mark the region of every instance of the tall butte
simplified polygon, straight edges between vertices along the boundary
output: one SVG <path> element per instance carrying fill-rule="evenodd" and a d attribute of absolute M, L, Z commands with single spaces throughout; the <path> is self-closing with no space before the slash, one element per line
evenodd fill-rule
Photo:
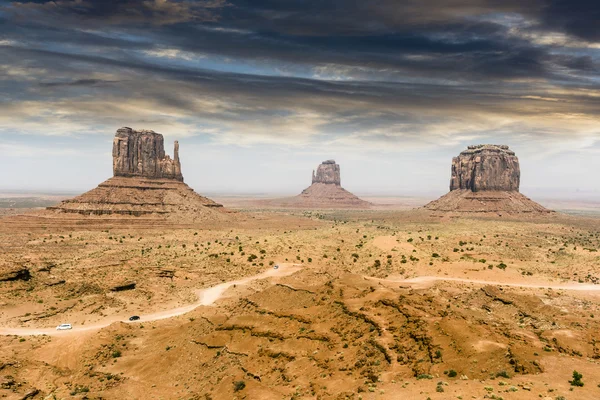
<path fill-rule="evenodd" d="M 151 130 L 138 131 L 125 127 L 117 130 L 113 142 L 113 177 L 102 183 L 92 190 L 72 199 L 64 201 L 57 206 L 48 208 L 50 212 L 102 216 L 130 216 L 180 220 L 186 222 L 191 221 L 224 219 L 226 213 L 221 205 L 196 193 L 184 183 L 179 156 L 179 144 L 175 140 L 173 160 L 164 152 L 164 139 L 162 135 Z"/>
<path fill-rule="evenodd" d="M 372 204 L 363 200 L 341 187 L 341 181 L 340 166 L 333 160 L 328 160 L 323 162 L 318 166 L 317 170 L 312 172 L 312 185 L 302 191 L 300 195 L 294 197 L 271 201 L 268 203 L 278 206 L 300 208 L 339 208 L 358 209 L 369 208 Z"/>
<path fill-rule="evenodd" d="M 426 205 L 425 208 L 433 211 L 483 213 L 547 213 L 551 211 L 531 200 L 519 192 L 520 180 L 520 170 L 519 161 L 514 152 L 504 145 L 476 145 L 469 147 L 452 160 L 452 170 L 449 193 Z"/>

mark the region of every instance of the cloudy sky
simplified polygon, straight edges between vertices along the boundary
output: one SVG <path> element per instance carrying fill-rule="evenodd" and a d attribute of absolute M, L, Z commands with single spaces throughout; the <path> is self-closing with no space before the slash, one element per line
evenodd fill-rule
<path fill-rule="evenodd" d="M 311 170 L 323 160 L 333 158 L 341 164 L 343 186 L 358 193 L 389 194 L 442 194 L 448 189 L 451 159 L 469 144 L 494 143 L 511 145 L 521 160 L 522 192 L 529 194 L 551 193 L 563 196 L 600 196 L 600 4 L 595 0 L 177 0 L 40 0 L 2 1 L 0 10 L 0 190 L 84 191 L 112 175 L 110 154 L 113 134 L 121 126 L 152 129 L 163 134 L 170 153 L 173 140 L 180 140 L 184 179 L 200 193 L 296 193 L 310 184 Z"/>

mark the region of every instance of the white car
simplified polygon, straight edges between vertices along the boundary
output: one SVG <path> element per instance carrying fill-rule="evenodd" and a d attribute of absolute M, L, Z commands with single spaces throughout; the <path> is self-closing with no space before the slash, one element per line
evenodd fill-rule
<path fill-rule="evenodd" d="M 279 268 L 279 265 L 273 265 L 275 266 L 272 268 L 277 269 Z"/>
<path fill-rule="evenodd" d="M 68 330 L 72 329 L 72 325 L 70 324 L 61 324 L 56 327 L 56 330 Z"/>

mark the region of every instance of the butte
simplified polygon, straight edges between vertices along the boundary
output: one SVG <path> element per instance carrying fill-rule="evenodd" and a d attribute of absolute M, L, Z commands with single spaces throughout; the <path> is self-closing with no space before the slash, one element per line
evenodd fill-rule
<path fill-rule="evenodd" d="M 272 205 L 297 208 L 348 209 L 364 209 L 369 208 L 372 204 L 359 198 L 341 187 L 341 181 L 340 166 L 333 160 L 328 160 L 323 162 L 318 166 L 317 170 L 312 172 L 312 184 L 297 196 L 269 202 Z"/>
<path fill-rule="evenodd" d="M 56 206 L 47 208 L 47 214 L 61 215 L 70 214 L 86 216 L 120 217 L 144 217 L 171 220 L 177 222 L 196 222 L 206 220 L 220 220 L 228 218 L 228 212 L 219 204 L 198 194 L 184 183 L 179 156 L 179 143 L 174 141 L 174 159 L 165 154 L 163 136 L 151 130 L 138 131 L 125 127 L 117 130 L 113 143 L 112 155 L 113 161 L 113 177 L 100 184 L 95 188 L 77 197 L 64 201 Z"/>
<path fill-rule="evenodd" d="M 504 145 L 475 145 L 462 152 L 452 160 L 452 170 L 450 186 L 450 192 L 438 199 L 424 206 L 428 210 L 446 212 L 484 213 L 522 213 L 539 214 L 552 212 L 523 195 L 519 192 L 520 180 L 520 170 L 519 161 L 514 152 Z"/>

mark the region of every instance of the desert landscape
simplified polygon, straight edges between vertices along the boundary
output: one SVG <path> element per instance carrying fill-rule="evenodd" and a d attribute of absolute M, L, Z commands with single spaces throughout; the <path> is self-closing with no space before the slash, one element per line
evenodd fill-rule
<path fill-rule="evenodd" d="M 0 9 L 0 400 L 600 400 L 600 137 L 600 2 L 588 0 L 403 0 L 3 0 Z"/>
<path fill-rule="evenodd" d="M 456 201 L 452 210 L 436 208 L 436 204 L 449 204 L 444 199 L 406 211 L 360 201 L 352 209 L 347 196 L 336 209 L 336 200 L 305 190 L 302 206 L 245 199 L 243 208 L 224 206 L 197 194 L 184 184 L 176 148 L 176 174 L 164 177 L 173 168 L 163 149 L 163 136 L 152 131 L 118 130 L 113 147 L 114 177 L 89 192 L 45 209 L 24 209 L 0 218 L 1 253 L 0 286 L 1 395 L 6 398 L 155 398 L 208 399 L 257 398 L 384 399 L 388 398 L 597 399 L 600 393 L 599 281 L 600 218 L 552 212 L 519 194 L 519 160 L 504 149 L 480 153 L 481 160 L 453 161 L 451 188 L 467 199 L 471 190 L 480 200 Z M 510 173 L 499 174 L 491 167 L 478 169 L 479 163 L 501 164 L 510 156 Z M 339 166 L 331 162 L 331 186 L 340 187 Z M 57 330 L 55 326 L 69 322 L 70 330 Z M 148 154 L 142 161 L 134 160 L 135 154 Z M 470 181 L 486 187 L 474 189 Z"/>

